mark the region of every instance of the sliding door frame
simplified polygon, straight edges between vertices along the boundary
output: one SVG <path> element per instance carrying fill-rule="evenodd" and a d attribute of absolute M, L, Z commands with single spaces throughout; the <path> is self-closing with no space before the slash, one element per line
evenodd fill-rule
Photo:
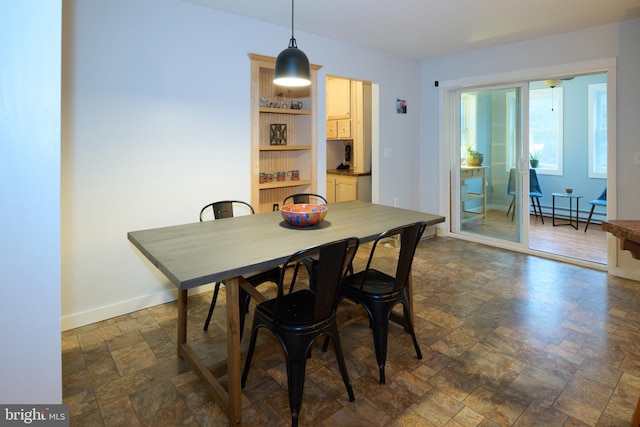
<path fill-rule="evenodd" d="M 461 79 L 444 81 L 439 81 L 440 109 L 440 175 L 442 182 L 447 184 L 440 193 L 440 205 L 451 207 L 454 163 L 452 148 L 456 120 L 453 115 L 455 111 L 456 91 L 468 87 L 516 84 L 520 82 L 526 82 L 588 74 L 607 73 L 608 162 L 607 175 L 608 194 L 607 219 L 617 219 L 617 173 L 616 166 L 617 162 L 616 101 L 617 79 L 616 80 L 617 62 L 616 58 L 606 58 L 596 60 L 565 64 L 487 75 L 466 77 Z M 452 233 L 452 214 L 451 209 L 443 230 L 443 235 L 468 240 L 557 260 L 607 271 L 618 276 L 628 277 L 628 273 L 618 267 L 618 251 L 616 239 L 609 234 L 607 247 L 608 257 L 607 265 L 590 262 L 534 250 L 520 244 L 496 239 L 486 239 L 471 235 Z M 523 178 L 523 185 L 528 189 L 528 173 Z M 528 240 L 528 235 L 524 235 L 525 240 Z M 529 128 L 525 125 L 523 132 Z M 525 122 L 529 120 L 524 116 Z"/>
<path fill-rule="evenodd" d="M 528 210 L 523 209 L 529 197 L 528 191 L 529 187 L 528 163 L 524 153 L 528 153 L 528 125 L 525 119 L 528 115 L 528 82 L 513 82 L 505 84 L 479 85 L 451 88 L 450 93 L 450 110 L 443 113 L 451 118 L 451 135 L 446 136 L 452 143 L 449 148 L 450 155 L 451 179 L 450 191 L 451 219 L 449 230 L 452 234 L 463 236 L 469 240 L 484 241 L 491 241 L 497 244 L 504 242 L 511 248 L 517 248 L 521 251 L 528 248 L 528 229 L 527 224 Z M 502 167 L 514 167 L 516 171 L 515 182 L 516 193 L 513 208 L 517 214 L 514 218 L 514 235 L 509 238 L 493 236 L 482 232 L 474 232 L 466 231 L 462 225 L 462 203 L 460 195 L 461 169 L 460 159 L 462 158 L 461 147 L 461 98 L 464 93 L 503 91 L 511 89 L 516 93 L 515 104 L 515 127 L 514 132 L 516 140 L 511 142 L 515 151 L 515 164 L 502 165 Z M 489 166 L 485 173 L 489 176 L 494 174 L 493 167 L 496 163 L 491 160 L 494 156 L 490 155 L 485 157 L 485 164 Z M 482 191 L 486 200 L 488 193 L 486 189 Z M 490 146 L 494 144 L 493 137 Z M 505 101 L 505 108 L 509 104 Z M 508 169 L 504 172 L 508 175 Z"/>

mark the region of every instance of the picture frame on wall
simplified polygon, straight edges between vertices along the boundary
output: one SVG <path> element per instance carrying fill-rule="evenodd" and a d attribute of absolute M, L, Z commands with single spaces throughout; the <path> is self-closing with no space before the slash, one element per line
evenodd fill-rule
<path fill-rule="evenodd" d="M 402 114 L 406 114 L 407 112 L 407 107 L 406 100 L 398 98 L 397 97 L 396 104 L 396 109 L 397 113 Z"/>
<path fill-rule="evenodd" d="M 287 145 L 287 124 L 270 124 L 270 145 Z"/>

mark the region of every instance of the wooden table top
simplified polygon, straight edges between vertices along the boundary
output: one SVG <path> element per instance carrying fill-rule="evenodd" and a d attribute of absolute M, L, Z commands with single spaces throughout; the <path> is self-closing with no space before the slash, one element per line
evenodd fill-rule
<path fill-rule="evenodd" d="M 640 244 L 640 220 L 609 220 L 611 221 L 606 221 L 601 224 L 602 229 L 611 233 L 618 238 L 630 240 Z"/>
<path fill-rule="evenodd" d="M 175 286 L 182 290 L 251 273 L 280 265 L 290 255 L 301 249 L 349 237 L 358 237 L 363 243 L 374 240 L 382 231 L 424 220 L 429 226 L 445 221 L 443 216 L 357 201 L 328 204 L 329 209 L 324 221 L 319 226 L 311 228 L 294 228 L 285 223 L 280 212 L 273 212 L 145 230 L 129 232 L 127 237 L 139 251 L 155 266 L 164 273 Z"/>

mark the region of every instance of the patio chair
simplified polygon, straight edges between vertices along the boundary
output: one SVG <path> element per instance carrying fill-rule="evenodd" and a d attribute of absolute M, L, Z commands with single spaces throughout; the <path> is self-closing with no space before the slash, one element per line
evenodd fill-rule
<path fill-rule="evenodd" d="M 539 183 L 535 169 L 531 168 L 530 171 L 530 187 L 529 194 L 536 219 L 539 214 L 543 225 L 544 223 L 544 218 L 541 210 L 540 199 L 543 195 Z M 515 183 L 515 169 L 511 167 L 508 184 L 508 194 L 512 196 L 511 202 L 507 212 L 507 217 L 511 212 L 511 219 L 513 222 L 515 211 L 515 200 L 516 196 Z"/>
<path fill-rule="evenodd" d="M 602 206 L 606 208 L 607 206 L 607 189 L 605 186 L 605 188 L 598 198 L 590 201 L 591 206 L 590 213 L 588 217 L 588 220 L 584 230 L 586 234 L 586 232 L 591 221 L 594 210 L 596 206 Z"/>

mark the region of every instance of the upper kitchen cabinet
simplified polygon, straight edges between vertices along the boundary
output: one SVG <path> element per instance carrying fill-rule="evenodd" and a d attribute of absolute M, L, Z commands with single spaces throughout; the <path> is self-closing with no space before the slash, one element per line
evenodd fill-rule
<path fill-rule="evenodd" d="M 352 91 L 351 86 L 352 80 L 328 76 L 326 82 L 326 91 L 327 95 L 326 100 L 326 112 L 327 120 L 351 119 L 351 95 Z"/>
<path fill-rule="evenodd" d="M 349 145 L 349 159 L 345 158 L 345 163 L 353 173 L 361 173 L 370 172 L 371 166 L 371 83 L 335 77 L 327 77 L 326 88 L 326 134 L 327 140 L 341 140 L 345 142 L 345 146 Z"/>
<path fill-rule="evenodd" d="M 249 54 L 251 61 L 251 204 L 258 213 L 272 210 L 276 204 L 281 204 L 285 197 L 295 193 L 306 192 L 315 193 L 317 186 L 317 72 L 322 66 L 311 64 L 311 85 L 306 87 L 289 88 L 275 85 L 273 81 L 275 58 L 256 54 Z"/>

